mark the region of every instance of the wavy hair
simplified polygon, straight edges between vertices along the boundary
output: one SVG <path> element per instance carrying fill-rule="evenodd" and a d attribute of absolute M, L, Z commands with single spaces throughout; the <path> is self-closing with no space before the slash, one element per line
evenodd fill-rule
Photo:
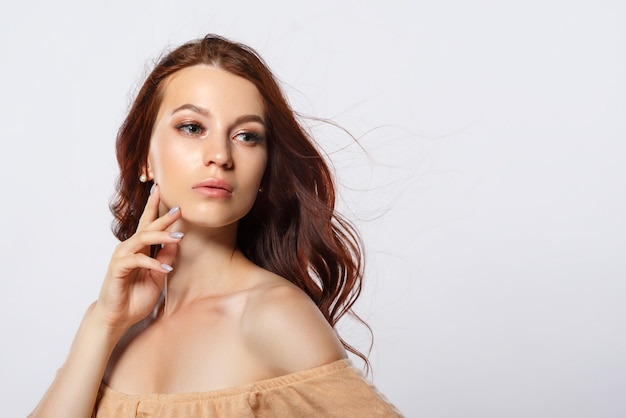
<path fill-rule="evenodd" d="M 315 303 L 333 328 L 346 313 L 350 313 L 368 328 L 366 323 L 352 312 L 352 307 L 361 292 L 363 272 L 363 256 L 360 236 L 353 225 L 335 211 L 336 192 L 332 174 L 327 163 L 316 147 L 312 139 L 298 122 L 275 78 L 261 57 L 251 47 L 211 34 L 203 38 L 184 44 L 164 56 L 147 77 L 117 134 L 116 151 L 120 172 L 114 197 L 110 207 L 115 217 L 112 229 L 118 239 L 125 240 L 134 234 L 151 186 L 137 180 L 146 164 L 152 131 L 164 92 L 164 80 L 181 69 L 200 64 L 213 66 L 249 80 L 256 86 L 262 97 L 267 125 L 268 163 L 261 183 L 263 189 L 249 213 L 238 224 L 237 246 L 252 262 L 289 280 L 303 290 Z M 362 359 L 369 371 L 368 357 L 339 337 L 345 348 Z"/>

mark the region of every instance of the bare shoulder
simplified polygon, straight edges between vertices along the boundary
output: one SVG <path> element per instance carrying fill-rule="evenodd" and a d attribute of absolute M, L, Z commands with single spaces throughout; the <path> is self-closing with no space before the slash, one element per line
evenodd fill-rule
<path fill-rule="evenodd" d="M 285 279 L 268 272 L 266 273 L 274 276 L 267 284 L 256 289 L 250 296 L 242 320 L 244 335 L 248 346 L 271 371 L 278 375 L 287 374 L 320 366 L 346 357 L 346 353 L 335 332 L 326 320 L 319 309 L 306 293 Z"/>

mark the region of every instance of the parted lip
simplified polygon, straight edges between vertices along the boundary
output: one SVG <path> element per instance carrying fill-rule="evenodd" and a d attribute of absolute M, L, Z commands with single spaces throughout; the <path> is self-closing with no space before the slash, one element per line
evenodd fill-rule
<path fill-rule="evenodd" d="M 213 178 L 209 178 L 197 183 L 192 186 L 192 189 L 205 188 L 209 188 L 222 189 L 231 192 L 233 191 L 232 186 L 227 182 L 223 180 Z"/>

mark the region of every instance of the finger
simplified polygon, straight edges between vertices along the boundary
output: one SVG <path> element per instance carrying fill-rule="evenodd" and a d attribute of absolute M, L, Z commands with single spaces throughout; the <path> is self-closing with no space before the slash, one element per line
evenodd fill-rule
<path fill-rule="evenodd" d="M 160 198 L 160 193 L 158 185 L 155 183 L 152 187 L 151 191 L 145 206 L 142 214 L 139 220 L 137 230 L 141 230 L 147 225 L 157 219 L 158 215 L 158 209 Z"/>
<path fill-rule="evenodd" d="M 163 231 L 171 225 L 177 220 L 181 217 L 181 212 L 180 207 L 177 205 L 170 209 L 167 213 L 160 217 L 145 225 L 144 229 L 149 230 L 159 230 Z"/>
<path fill-rule="evenodd" d="M 169 243 L 171 244 L 166 244 L 160 249 L 155 258 L 163 263 L 171 264 L 175 257 L 179 246 L 175 243 Z"/>
<path fill-rule="evenodd" d="M 171 266 L 173 263 L 178 249 L 178 245 L 174 243 L 166 244 L 158 251 L 156 258 L 161 264 L 165 264 Z"/>
<path fill-rule="evenodd" d="M 114 257 L 120 257 L 139 252 L 145 252 L 151 245 L 159 245 L 176 244 L 183 238 L 184 234 L 181 232 L 171 232 L 156 230 L 144 230 L 136 233 L 130 238 L 118 245 L 114 253 Z"/>
<path fill-rule="evenodd" d="M 144 254 L 139 253 L 135 253 L 124 257 L 119 257 L 112 261 L 110 266 L 111 272 L 114 277 L 121 278 L 129 277 L 129 273 L 138 268 L 149 270 L 159 273 L 166 274 L 172 271 L 172 267 L 168 264 Z"/>

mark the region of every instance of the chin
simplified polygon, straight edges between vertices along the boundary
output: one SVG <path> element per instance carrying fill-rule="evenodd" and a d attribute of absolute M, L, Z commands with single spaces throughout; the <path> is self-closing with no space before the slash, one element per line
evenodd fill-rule
<path fill-rule="evenodd" d="M 182 220 L 192 228 L 194 227 L 203 228 L 224 228 L 237 225 L 239 220 L 243 217 L 233 216 L 233 213 L 216 213 L 216 210 L 204 211 L 199 211 L 187 210 L 187 213 L 181 206 L 182 212 Z"/>

